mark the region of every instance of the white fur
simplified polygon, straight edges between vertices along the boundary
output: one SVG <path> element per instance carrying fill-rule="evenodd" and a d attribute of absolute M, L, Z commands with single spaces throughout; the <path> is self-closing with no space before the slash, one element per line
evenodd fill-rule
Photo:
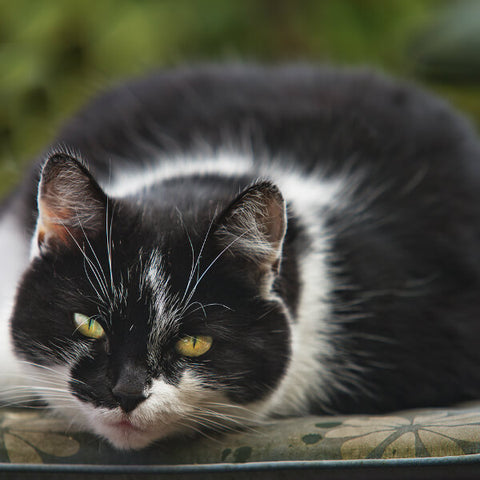
<path fill-rule="evenodd" d="M 158 250 L 154 250 L 151 254 L 148 263 L 145 267 L 141 281 L 140 289 L 141 291 L 147 287 L 154 298 L 154 314 L 156 321 L 160 324 L 158 328 L 162 328 L 161 321 L 166 321 L 169 313 L 168 309 L 169 291 L 168 279 L 166 277 L 162 267 L 162 256 Z"/>
<path fill-rule="evenodd" d="M 17 284 L 24 270 L 28 264 L 28 246 L 29 240 L 13 214 L 6 213 L 0 220 L 0 329 L 1 333 L 0 338 L 0 382 L 2 386 L 0 390 L 0 399 L 9 400 L 5 387 L 20 383 L 24 383 L 21 376 L 21 371 L 18 362 L 14 356 L 9 334 L 10 328 L 10 318 L 13 310 Z"/>
<path fill-rule="evenodd" d="M 22 393 L 26 399 L 34 399 L 39 397 L 48 403 L 53 412 L 60 415 L 71 423 L 82 429 L 88 429 L 88 423 L 79 410 L 78 405 L 78 400 L 72 396 L 69 384 L 71 377 L 70 371 L 71 365 L 62 366 L 54 365 L 50 367 L 38 365 L 33 365 L 26 362 L 21 362 L 21 366 L 24 377 L 23 383 L 19 383 L 12 391 L 18 391 Z"/>
<path fill-rule="evenodd" d="M 252 166 L 252 161 L 244 156 L 235 152 L 222 151 L 211 157 L 206 157 L 202 156 L 187 158 L 183 157 L 171 158 L 162 158 L 155 164 L 147 166 L 143 166 L 141 170 L 134 170 L 126 168 L 113 173 L 113 178 L 108 182 L 101 183 L 101 186 L 108 195 L 119 198 L 133 195 L 158 183 L 169 179 L 201 173 L 205 175 L 210 174 L 218 174 L 226 176 L 242 175 L 250 171 Z"/>
<path fill-rule="evenodd" d="M 30 240 L 29 247 L 29 256 L 30 260 L 32 260 L 40 255 L 40 249 L 38 240 L 41 227 L 41 222 L 40 217 L 38 215 L 34 233 Z M 39 204 L 40 194 L 39 188 L 37 186 L 37 205 Z"/>
<path fill-rule="evenodd" d="M 228 404 L 228 400 L 221 394 L 211 389 L 203 387 L 202 381 L 186 370 L 177 386 L 165 382 L 162 378 L 155 380 L 147 393 L 149 397 L 133 411 L 126 415 L 120 408 L 113 409 L 101 408 L 96 407 L 91 404 L 76 400 L 81 416 L 78 420 L 80 425 L 87 423 L 89 429 L 107 440 L 119 449 L 140 449 L 155 441 L 172 435 L 187 434 L 198 431 L 204 423 L 213 428 L 219 428 L 219 424 L 223 424 L 226 429 L 235 427 L 238 423 L 238 411 L 236 406 Z M 210 408 L 215 408 L 218 412 L 218 416 L 212 417 Z M 128 421 L 133 427 L 126 427 L 118 422 Z M 253 419 L 252 414 L 248 413 L 249 421 Z"/>
<path fill-rule="evenodd" d="M 305 414 L 308 399 L 312 398 L 321 399 L 325 396 L 323 387 L 331 381 L 330 374 L 321 361 L 322 357 L 328 357 L 334 354 L 334 346 L 331 339 L 334 327 L 329 320 L 330 313 L 329 298 L 333 283 L 326 261 L 329 253 L 328 233 L 321 222 L 321 211 L 333 203 L 341 191 L 343 182 L 339 180 L 323 181 L 319 175 L 306 177 L 292 171 L 274 176 L 274 180 L 308 232 L 312 245 L 310 251 L 304 253 L 300 261 L 300 275 L 301 293 L 296 320 L 291 323 L 291 361 L 286 374 L 277 388 L 261 409 L 269 413 L 284 415 Z"/>
<path fill-rule="evenodd" d="M 141 276 L 140 285 L 141 296 L 145 295 L 147 289 L 149 294 L 153 297 L 153 308 L 150 319 L 151 329 L 151 333 L 149 337 L 150 350 L 154 353 L 158 349 L 157 345 L 161 345 L 162 339 L 175 332 L 176 327 L 180 317 L 178 314 L 178 305 L 176 297 L 172 298 L 169 285 L 169 280 L 164 271 L 162 264 L 162 256 L 158 250 L 153 250 L 145 266 Z"/>

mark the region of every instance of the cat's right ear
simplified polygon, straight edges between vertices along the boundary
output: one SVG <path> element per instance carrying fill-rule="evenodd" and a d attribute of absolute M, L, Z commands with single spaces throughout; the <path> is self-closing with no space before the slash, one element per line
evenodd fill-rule
<path fill-rule="evenodd" d="M 38 220 L 32 247 L 32 255 L 47 251 L 56 251 L 68 248 L 77 248 L 82 246 L 88 238 L 93 238 L 105 228 L 105 221 L 107 197 L 88 170 L 81 162 L 69 155 L 60 152 L 49 157 L 42 170 L 38 194 Z"/>
<path fill-rule="evenodd" d="M 237 257 L 246 260 L 250 265 L 249 271 L 267 293 L 270 289 L 275 275 L 279 272 L 287 221 L 286 212 L 286 205 L 278 187 L 267 181 L 263 181 L 248 188 L 238 196 L 221 216 L 216 233 L 226 251 Z"/>

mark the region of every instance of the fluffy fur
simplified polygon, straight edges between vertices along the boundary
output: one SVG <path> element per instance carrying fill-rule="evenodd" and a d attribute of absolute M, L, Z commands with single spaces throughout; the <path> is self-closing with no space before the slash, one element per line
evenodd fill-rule
<path fill-rule="evenodd" d="M 295 66 L 269 68 L 232 66 L 171 70 L 119 86 L 97 98 L 65 126 L 52 147 L 34 166 L 22 185 L 5 200 L 0 211 L 0 252 L 2 265 L 0 319 L 11 332 L 11 342 L 2 344 L 5 386 L 14 366 L 24 372 L 2 391 L 7 401 L 22 403 L 26 387 L 43 398 L 50 407 L 121 448 L 141 448 L 165 436 L 209 430 L 228 431 L 278 415 L 301 415 L 311 412 L 369 413 L 418 406 L 431 406 L 478 398 L 480 386 L 478 368 L 480 250 L 479 239 L 480 146 L 471 127 L 444 103 L 412 87 L 367 72 Z M 198 334 L 213 338 L 209 352 L 197 357 L 185 357 L 175 350 L 177 340 Z M 80 335 L 73 322 L 75 312 L 98 321 L 106 334 L 97 340 Z"/>

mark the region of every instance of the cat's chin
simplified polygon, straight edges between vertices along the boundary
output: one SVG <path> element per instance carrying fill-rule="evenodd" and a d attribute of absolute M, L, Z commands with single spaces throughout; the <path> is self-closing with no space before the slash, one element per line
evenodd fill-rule
<path fill-rule="evenodd" d="M 116 448 L 123 450 L 138 450 L 146 447 L 155 439 L 148 435 L 147 431 L 126 422 L 119 422 L 103 425 L 97 430 L 101 430 L 100 435 Z"/>
<path fill-rule="evenodd" d="M 125 415 L 119 416 L 114 415 L 111 417 L 107 414 L 105 418 L 96 418 L 94 422 L 89 422 L 90 424 L 88 429 L 93 431 L 98 435 L 110 443 L 114 448 L 122 450 L 139 450 L 148 446 L 152 443 L 163 439 L 168 436 L 169 438 L 177 434 L 181 434 L 181 427 L 175 426 L 175 422 L 171 422 L 170 425 L 166 422 L 159 425 L 157 422 L 149 423 L 140 422 Z"/>
<path fill-rule="evenodd" d="M 114 447 L 121 450 L 139 450 L 148 446 L 152 443 L 177 434 L 181 434 L 181 427 L 176 426 L 174 421 L 168 422 L 165 421 L 160 424 L 156 422 L 149 423 L 141 422 L 133 418 L 126 415 L 116 415 L 116 411 L 111 411 L 112 415 L 106 415 L 102 418 L 97 418 L 92 422 L 91 417 L 89 423 L 89 429 L 107 441 Z"/>
<path fill-rule="evenodd" d="M 153 442 L 162 438 L 167 434 L 164 432 L 159 432 L 158 428 L 151 428 L 139 427 L 127 420 L 121 420 L 121 421 L 104 423 L 97 425 L 96 432 L 109 442 L 114 447 L 121 450 L 139 450 L 145 448 Z"/>

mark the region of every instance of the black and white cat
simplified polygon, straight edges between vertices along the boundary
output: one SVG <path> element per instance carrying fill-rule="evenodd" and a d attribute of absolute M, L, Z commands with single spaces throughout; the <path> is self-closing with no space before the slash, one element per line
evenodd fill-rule
<path fill-rule="evenodd" d="M 96 99 L 65 126 L 52 146 L 0 208 L 0 264 L 1 376 L 5 400 L 23 402 L 26 387 L 75 423 L 102 436 L 120 449 L 140 448 L 169 435 L 208 429 L 226 431 L 273 416 L 339 412 L 377 412 L 410 407 L 447 404 L 480 397 L 480 146 L 473 129 L 442 102 L 411 87 L 368 72 L 307 67 L 206 66 L 168 71 L 120 86 Z"/>

